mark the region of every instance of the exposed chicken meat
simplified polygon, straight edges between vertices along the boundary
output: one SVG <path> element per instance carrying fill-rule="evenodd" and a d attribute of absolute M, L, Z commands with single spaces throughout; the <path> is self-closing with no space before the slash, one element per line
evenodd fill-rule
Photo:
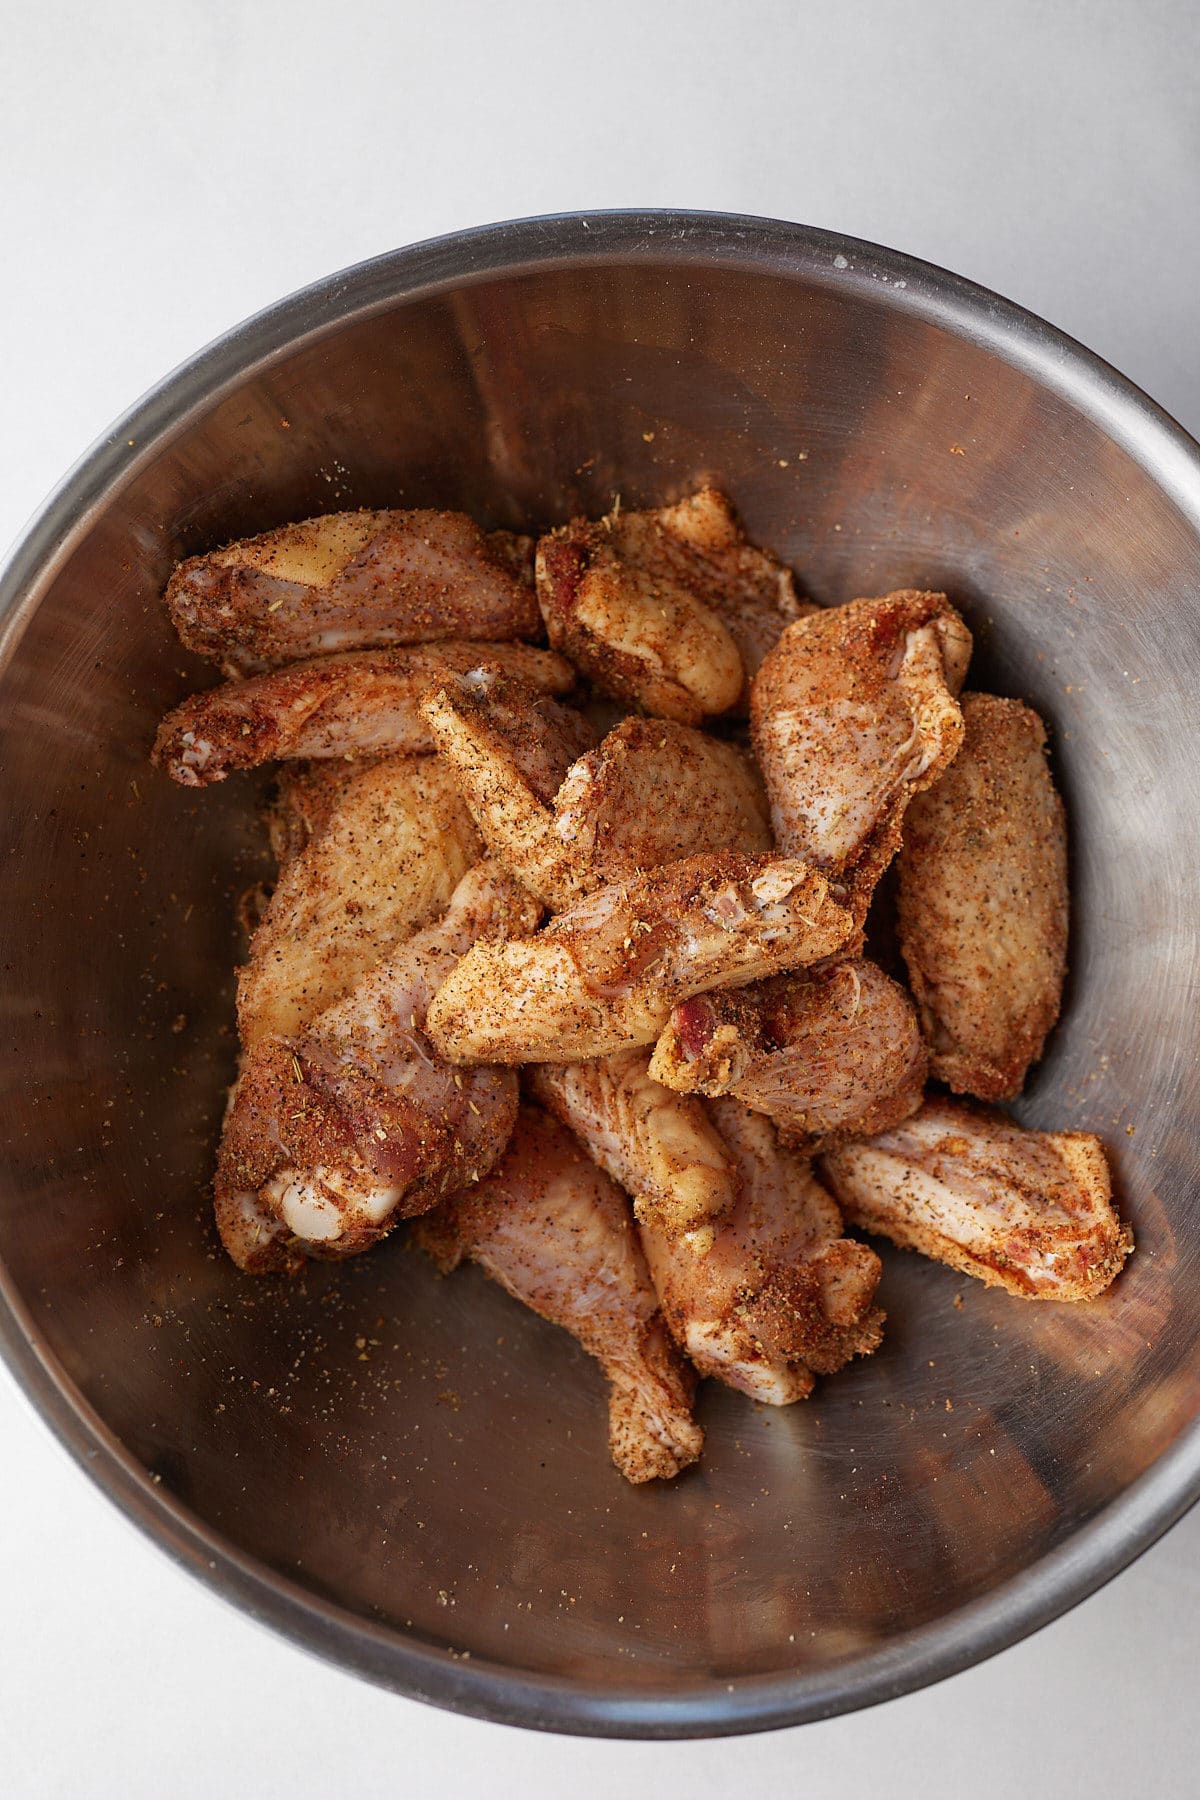
<path fill-rule="evenodd" d="M 195 787 L 222 780 L 232 771 L 283 758 L 354 758 L 379 754 L 408 755 L 430 753 L 435 747 L 420 711 L 421 698 L 447 676 L 488 667 L 522 676 L 533 692 L 567 693 L 575 681 L 572 667 L 556 654 L 521 644 L 487 644 L 450 640 L 437 644 L 360 652 L 318 658 L 271 673 L 233 681 L 189 697 L 165 717 L 157 736 L 152 758 L 181 784 Z"/>
<path fill-rule="evenodd" d="M 430 1006 L 429 1033 L 442 1052 L 455 1061 L 577 1061 L 652 1042 L 658 1037 L 675 1003 L 708 989 L 742 983 L 816 961 L 837 951 L 854 929 L 854 920 L 829 895 L 825 880 L 803 861 L 776 857 L 752 858 L 725 852 L 685 859 L 628 882 L 607 886 L 556 918 L 526 943 L 475 946 L 450 976 Z"/>
<path fill-rule="evenodd" d="M 1018 701 L 973 693 L 962 698 L 966 740 L 958 756 L 934 787 L 914 799 L 906 816 L 900 857 L 899 914 L 901 943 L 930 1050 L 932 1072 L 956 1091 L 995 1101 L 1016 1096 L 1058 1016 L 1065 970 L 1068 922 L 1065 816 L 1045 759 L 1045 730 L 1037 714 Z"/>
<path fill-rule="evenodd" d="M 532 1074 L 534 1095 L 574 1131 L 596 1162 L 631 1195 L 638 1218 L 651 1218 L 672 1235 L 687 1234 L 693 1253 L 703 1253 L 711 1241 L 710 1221 L 729 1207 L 736 1193 L 735 1163 L 700 1102 L 668 1091 L 649 1077 L 647 1050 L 637 1049 L 586 1062 L 542 1066 Z"/>
<path fill-rule="evenodd" d="M 691 1412 L 695 1378 L 676 1350 L 663 1323 L 625 1196 L 584 1154 L 566 1129 L 538 1108 L 523 1106 L 508 1150 L 486 1180 L 446 1203 L 419 1225 L 418 1238 L 446 1270 L 465 1257 L 477 1262 L 517 1300 L 569 1331 L 600 1364 L 610 1384 L 610 1449 L 617 1468 L 631 1483 L 673 1476 L 698 1458 L 704 1437 Z"/>
<path fill-rule="evenodd" d="M 258 1193 L 248 1190 L 228 1189 L 218 1186 L 215 1191 L 215 1217 L 222 1244 L 231 1259 L 239 1269 L 248 1274 L 268 1274 L 294 1271 L 303 1265 L 304 1255 L 289 1227 L 267 1206 Z"/>
<path fill-rule="evenodd" d="M 920 1107 L 928 1062 L 912 1002 L 902 988 L 867 959 L 848 959 L 740 988 L 700 995 L 676 1006 L 659 1040 L 649 1069 L 656 1080 L 682 1093 L 733 1094 L 750 1107 L 773 1118 L 786 1140 L 805 1150 L 885 1129 Z"/>
<path fill-rule="evenodd" d="M 497 640 L 537 637 L 541 626 L 531 580 L 531 541 L 505 532 L 485 532 L 464 514 L 421 510 L 336 513 L 290 524 L 180 563 L 165 590 L 168 611 L 185 646 L 219 663 L 229 675 L 255 673 L 300 659 L 354 649 L 446 639 Z"/>
<path fill-rule="evenodd" d="M 400 1218 L 426 1210 L 447 1192 L 486 1173 L 505 1144 L 517 1112 L 517 1082 L 512 1070 L 480 1068 L 461 1073 L 438 1059 L 423 1030 L 427 1003 L 458 957 L 479 937 L 532 931 L 541 915 L 538 906 L 497 865 L 481 864 L 459 882 L 443 920 L 425 927 L 363 977 L 347 996 L 323 1012 L 297 1037 L 260 1039 L 243 1066 L 223 1134 L 216 1186 L 217 1222 L 231 1254 L 249 1269 L 295 1266 L 304 1255 L 345 1256 L 370 1248 Z M 273 1217 L 282 1230 L 246 1244 L 247 1220 Z"/>
<path fill-rule="evenodd" d="M 675 506 L 648 512 L 614 512 L 600 521 L 578 520 L 538 541 L 536 589 L 550 641 L 612 696 L 651 713 L 695 725 L 706 716 L 726 712 L 743 698 L 747 679 L 785 623 L 799 615 L 791 574 L 745 539 L 724 496 L 707 489 Z"/>
<path fill-rule="evenodd" d="M 544 903 L 559 911 L 603 885 L 693 854 L 728 848 L 751 854 L 771 848 L 764 793 L 752 764 L 738 749 L 669 720 L 626 719 L 568 769 L 553 765 L 557 778 L 548 792 L 523 775 L 520 765 L 547 729 L 535 709 L 507 683 L 498 700 L 469 677 L 445 684 L 426 699 L 424 712 L 440 753 L 455 771 L 467 803 L 489 847 Z"/>
<path fill-rule="evenodd" d="M 970 633 L 943 595 L 902 590 L 877 600 L 861 600 L 813 615 L 790 626 L 758 671 L 751 696 L 754 743 L 766 781 L 777 843 L 787 854 L 804 855 L 831 878 L 842 878 L 854 889 L 860 919 L 878 878 L 898 847 L 905 808 L 914 793 L 934 783 L 960 748 L 962 717 L 954 696 L 961 685 L 971 647 Z"/>
<path fill-rule="evenodd" d="M 252 940 L 248 961 L 239 975 L 238 1016 L 243 1045 L 248 1049 L 262 1036 L 292 1036 L 355 983 L 381 956 L 444 909 L 458 880 L 481 854 L 480 842 L 451 775 L 433 758 L 384 760 L 359 772 L 325 819 L 323 829 L 286 865 Z"/>
<path fill-rule="evenodd" d="M 1091 1299 L 1110 1284 L 1132 1248 L 1132 1236 L 1113 1210 L 1109 1170 L 1100 1140 L 1084 1133 L 1050 1134 L 1028 1131 L 997 1114 L 960 1102 L 931 1098 L 915 1116 L 881 1136 L 845 1145 L 823 1157 L 823 1167 L 847 1216 L 861 1226 L 1027 1299 Z"/>
<path fill-rule="evenodd" d="M 857 1354 L 869 1354 L 880 1342 L 884 1315 L 872 1304 L 880 1273 L 879 1258 L 867 1246 L 844 1239 L 838 1208 L 805 1159 L 781 1146 L 771 1121 L 728 1098 L 707 1103 L 707 1110 L 736 1162 L 740 1190 L 731 1208 L 714 1222 L 712 1247 L 700 1258 L 648 1212 L 640 1215 L 638 1230 L 671 1333 L 698 1369 L 761 1401 L 780 1406 L 808 1396 L 815 1373 L 833 1373 Z"/>

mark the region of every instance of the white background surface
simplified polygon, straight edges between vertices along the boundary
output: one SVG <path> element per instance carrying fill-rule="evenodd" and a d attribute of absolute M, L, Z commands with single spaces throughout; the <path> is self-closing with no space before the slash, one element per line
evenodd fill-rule
<path fill-rule="evenodd" d="M 1101 352 L 1200 432 L 1196 294 L 1200 267 L 1200 113 L 1194 96 L 1200 16 L 1189 0 L 1006 1 L 746 0 L 740 5 L 541 1 L 240 5 L 228 0 L 43 0 L 35 7 L 8 0 L 3 23 L 4 99 L 0 111 L 0 318 L 7 426 L 0 440 L 0 539 L 8 541 L 74 456 L 166 369 L 252 310 L 347 263 L 438 232 L 532 212 L 637 205 L 692 206 L 776 214 L 874 238 L 942 262 L 1029 305 Z M 352 1795 L 617 1796 L 666 1785 L 697 1800 L 738 1789 L 839 1797 L 872 1786 L 891 1799 L 1197 1793 L 1194 1696 L 1200 1648 L 1200 1512 L 1103 1593 L 1026 1644 L 940 1687 L 855 1717 L 748 1741 L 657 1746 L 552 1740 L 450 1717 L 374 1691 L 274 1640 L 191 1583 L 95 1496 L 0 1374 L 0 1789 L 8 1800 Z"/>

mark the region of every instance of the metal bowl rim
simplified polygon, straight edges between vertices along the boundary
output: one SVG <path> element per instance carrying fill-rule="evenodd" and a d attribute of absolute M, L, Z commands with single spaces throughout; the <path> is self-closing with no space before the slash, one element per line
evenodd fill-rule
<path fill-rule="evenodd" d="M 1051 1622 L 1127 1567 L 1200 1498 L 1200 1419 L 1142 1476 L 1062 1545 L 977 1602 L 827 1670 L 668 1685 L 593 1685 L 520 1671 L 407 1639 L 313 1593 L 233 1547 L 159 1486 L 109 1431 L 54 1357 L 5 1269 L 0 1265 L 0 1354 L 35 1409 L 73 1459 L 131 1522 L 218 1595 L 307 1650 L 393 1691 L 485 1720 L 570 1734 L 635 1738 L 703 1737 L 772 1729 L 824 1718 L 894 1698 L 968 1668 Z M 1130 453 L 1200 531 L 1200 447 L 1167 413 L 1102 359 L 1024 308 L 933 264 L 855 238 L 778 220 L 712 212 L 631 210 L 557 215 L 497 223 L 391 251 L 298 291 L 234 327 L 162 379 L 82 456 L 39 509 L 0 569 L 0 670 L 4 667 L 44 591 L 97 512 L 200 410 L 209 409 L 226 390 L 303 341 L 381 308 L 489 279 L 595 262 L 719 266 L 843 287 L 924 318 L 1018 366 L 1084 412 Z"/>

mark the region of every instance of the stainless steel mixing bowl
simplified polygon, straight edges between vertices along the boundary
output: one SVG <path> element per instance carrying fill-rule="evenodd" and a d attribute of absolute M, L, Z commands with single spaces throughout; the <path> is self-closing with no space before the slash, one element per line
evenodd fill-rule
<path fill-rule="evenodd" d="M 70 474 L 18 549 L 3 581 L 0 1130 L 0 1333 L 11 1368 L 83 1468 L 153 1538 L 220 1592 L 304 1645 L 396 1690 L 499 1720 L 569 1731 L 656 1736 L 740 1731 L 808 1719 L 891 1696 L 972 1663 L 1048 1621 L 1128 1562 L 1200 1491 L 1200 1232 L 1194 872 L 1200 860 L 1200 762 L 1193 717 L 1200 676 L 1200 452 L 1156 407 L 1093 357 L 1012 305 L 907 257 L 791 225 L 724 216 L 647 214 L 525 221 L 418 246 L 342 274 L 252 320 L 165 381 Z M 909 1256 L 887 1255 L 885 1348 L 787 1411 L 708 1389 L 704 1465 L 675 1484 L 629 1489 L 608 1464 L 600 1376 L 573 1344 L 470 1271 L 443 1282 L 399 1238 L 353 1265 L 315 1268 L 292 1285 L 242 1278 L 217 1250 L 205 1190 L 232 1057 L 233 898 L 262 865 L 250 780 L 192 796 L 146 766 L 155 720 L 205 673 L 174 643 L 157 598 L 175 559 L 237 535 L 335 506 L 444 505 L 510 526 L 674 496 L 703 477 L 730 490 L 754 535 L 784 553 L 821 602 L 911 585 L 948 588 L 978 634 L 974 684 L 1027 696 L 1050 720 L 1072 822 L 1075 914 L 1069 1007 L 1019 1116 L 1104 1134 L 1139 1251 L 1108 1299 L 1086 1308 L 1020 1304 Z"/>

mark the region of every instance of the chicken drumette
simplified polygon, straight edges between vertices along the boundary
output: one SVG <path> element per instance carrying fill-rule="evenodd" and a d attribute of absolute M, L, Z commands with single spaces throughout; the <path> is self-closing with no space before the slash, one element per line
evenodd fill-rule
<path fill-rule="evenodd" d="M 791 572 L 746 540 L 724 495 L 707 488 L 676 505 L 649 512 L 614 511 L 600 521 L 578 520 L 538 541 L 537 592 L 550 641 L 611 696 L 653 714 L 695 725 L 707 716 L 728 712 L 744 699 L 746 683 L 784 626 L 807 610 L 797 602 Z"/>
<path fill-rule="evenodd" d="M 570 665 L 554 653 L 519 644 L 446 643 L 359 652 L 313 659 L 270 673 L 229 682 L 189 697 L 165 717 L 157 736 L 152 758 L 183 786 L 201 786 L 224 779 L 231 771 L 256 767 L 269 760 L 351 758 L 385 754 L 402 755 L 429 754 L 435 747 L 420 709 L 425 694 L 451 675 L 488 670 L 521 676 L 533 693 L 566 694 L 575 680 Z"/>
<path fill-rule="evenodd" d="M 690 1410 L 696 1378 L 674 1346 L 662 1318 L 626 1198 L 614 1182 L 585 1155 L 569 1132 L 539 1108 L 523 1105 L 506 1154 L 483 1182 L 446 1202 L 419 1223 L 417 1238 L 446 1271 L 465 1257 L 477 1262 L 515 1298 L 573 1335 L 600 1364 L 610 1384 L 610 1451 L 617 1467 L 631 1483 L 673 1476 L 698 1458 L 704 1437 Z"/>
<path fill-rule="evenodd" d="M 733 1204 L 711 1227 L 711 1247 L 700 1257 L 647 1210 L 638 1217 L 643 1249 L 672 1334 L 700 1372 L 776 1406 L 804 1398 L 812 1390 L 814 1373 L 833 1373 L 856 1355 L 870 1354 L 880 1342 L 884 1315 L 872 1304 L 881 1269 L 878 1257 L 866 1246 L 843 1238 L 839 1209 L 803 1158 L 781 1145 L 771 1121 L 729 1098 L 702 1103 L 734 1163 L 738 1186 Z"/>
<path fill-rule="evenodd" d="M 481 1177 L 502 1151 L 517 1112 L 517 1082 L 511 1069 L 454 1070 L 437 1056 L 423 1031 L 428 1002 L 460 955 L 482 936 L 516 935 L 535 930 L 541 909 L 499 866 L 484 863 L 460 880 L 443 919 L 420 930 L 362 977 L 347 995 L 293 1035 L 258 1038 L 245 1058 L 224 1127 L 216 1184 L 217 1221 L 226 1249 L 247 1270 L 296 1267 L 304 1255 L 345 1256 L 370 1248 L 396 1221 L 432 1207 L 448 1191 Z"/>

